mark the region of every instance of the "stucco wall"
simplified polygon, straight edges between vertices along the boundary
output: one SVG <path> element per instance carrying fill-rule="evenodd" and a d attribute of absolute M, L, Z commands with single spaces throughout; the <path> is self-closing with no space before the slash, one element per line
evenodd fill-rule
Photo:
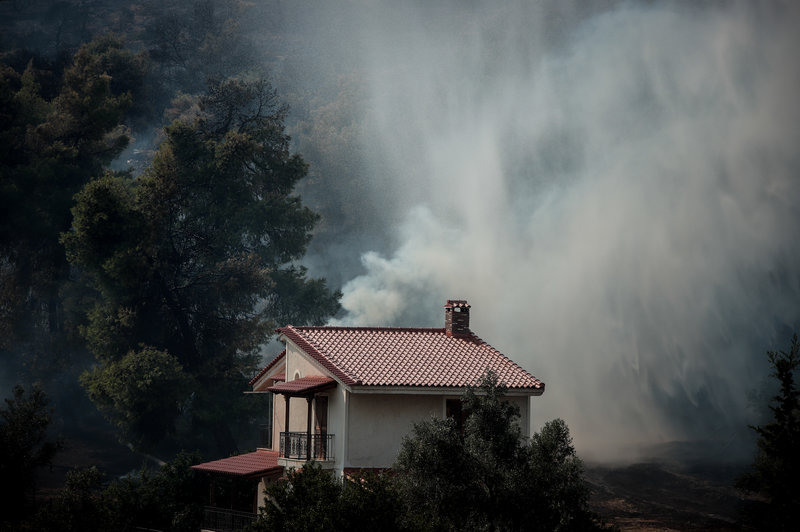
<path fill-rule="evenodd" d="M 305 356 L 292 342 L 286 341 L 287 357 L 287 367 L 286 376 L 287 380 L 294 380 L 298 373 L 300 378 L 308 376 L 319 375 L 328 375 L 329 373 L 322 369 L 317 362 L 307 356 Z"/>
<path fill-rule="evenodd" d="M 433 416 L 443 417 L 443 396 L 388 395 L 370 394 L 351 394 L 348 421 L 349 427 L 347 445 L 346 467 L 391 467 L 399 450 L 402 438 L 412 430 L 413 423 Z"/>
<path fill-rule="evenodd" d="M 349 398 L 347 453 L 344 467 L 390 467 L 396 458 L 403 437 L 411 433 L 414 423 L 432 417 L 445 418 L 445 399 L 458 399 L 458 396 L 430 395 L 413 395 L 351 394 Z M 506 399 L 520 407 L 520 425 L 523 435 L 529 435 L 529 401 L 527 397 L 510 397 Z"/>

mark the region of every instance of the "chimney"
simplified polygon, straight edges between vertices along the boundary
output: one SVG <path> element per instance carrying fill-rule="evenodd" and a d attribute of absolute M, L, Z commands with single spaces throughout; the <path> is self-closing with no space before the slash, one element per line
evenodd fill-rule
<path fill-rule="evenodd" d="M 447 336 L 463 337 L 470 334 L 469 323 L 469 312 L 470 306 L 466 300 L 448 300 L 445 306 L 445 331 Z"/>

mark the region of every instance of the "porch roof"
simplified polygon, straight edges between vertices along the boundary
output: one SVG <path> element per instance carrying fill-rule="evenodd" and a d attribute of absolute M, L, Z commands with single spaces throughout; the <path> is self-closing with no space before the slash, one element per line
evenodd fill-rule
<path fill-rule="evenodd" d="M 283 467 L 278 465 L 277 461 L 279 453 L 275 451 L 261 450 L 253 452 L 191 466 L 193 470 L 229 475 L 248 478 L 255 478 L 267 475 L 271 473 L 279 474 L 283 472 Z"/>
<path fill-rule="evenodd" d="M 290 381 L 278 383 L 268 388 L 269 391 L 289 396 L 304 396 L 311 395 L 317 392 L 329 389 L 336 386 L 336 382 L 333 378 L 322 376 L 308 376 Z"/>

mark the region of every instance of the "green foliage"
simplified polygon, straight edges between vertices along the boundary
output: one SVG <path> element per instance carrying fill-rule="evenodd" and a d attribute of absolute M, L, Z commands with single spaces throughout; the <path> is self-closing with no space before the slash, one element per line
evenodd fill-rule
<path fill-rule="evenodd" d="M 51 530 L 58 530 L 66 532 L 100 532 L 116 529 L 115 517 L 103 495 L 102 491 L 104 476 L 96 467 L 82 469 L 74 469 L 68 472 L 65 485 L 54 498 L 48 501 L 37 513 L 29 526 L 30 530 L 40 531 Z"/>
<path fill-rule="evenodd" d="M 568 429 L 562 420 L 550 421 L 529 443 L 521 434 L 519 426 L 519 408 L 503 399 L 505 389 L 490 371 L 477 389 L 470 389 L 461 400 L 467 416 L 462 435 L 453 419 L 441 420 L 434 418 L 415 424 L 412 434 L 404 439 L 395 465 L 396 481 L 405 504 L 405 514 L 409 528 L 425 530 L 596 530 L 601 528 L 587 508 L 589 491 L 582 477 L 582 464 L 572 447 Z"/>
<path fill-rule="evenodd" d="M 320 323 L 338 310 L 338 292 L 330 292 L 322 279 L 307 279 L 305 270 L 293 262 L 303 256 L 317 218 L 292 191 L 307 170 L 304 161 L 289 150 L 289 140 L 283 131 L 284 108 L 278 104 L 274 90 L 264 81 L 227 80 L 211 83 L 208 95 L 198 100 L 199 115 L 178 120 L 165 129 L 166 138 L 149 169 L 137 179 L 121 174 L 108 174 L 88 184 L 76 197 L 73 228 L 62 239 L 71 263 L 80 267 L 97 297 L 83 333 L 99 364 L 84 380 L 93 397 L 117 425 L 146 447 L 175 434 L 174 448 L 207 448 L 212 441 L 215 453 L 227 455 L 236 449 L 236 422 L 248 423 L 255 413 L 240 394 L 253 371 L 260 346 L 271 337 L 276 323 Z M 133 362 L 119 363 L 149 348 L 170 357 L 169 368 L 150 384 L 163 394 L 132 393 L 129 385 L 119 398 L 112 395 Z M 148 425 L 132 409 L 142 406 L 157 418 Z M 166 402 L 164 406 L 137 403 L 140 396 L 151 403 Z M 143 378 L 152 370 L 137 369 Z M 179 366 L 187 378 L 178 379 Z"/>
<path fill-rule="evenodd" d="M 751 428 L 758 434 L 758 449 L 751 471 L 737 479 L 737 487 L 746 492 L 761 494 L 767 499 L 766 507 L 751 506 L 745 518 L 761 529 L 780 530 L 794 530 L 800 520 L 800 457 L 797 452 L 800 447 L 800 392 L 797 385 L 796 372 L 800 364 L 800 341 L 795 333 L 788 351 L 767 351 L 768 359 L 773 371 L 771 375 L 776 378 L 780 386 L 778 393 L 772 398 L 770 409 L 774 419 L 769 423 Z"/>
<path fill-rule="evenodd" d="M 209 489 L 207 476 L 193 471 L 191 466 L 201 462 L 200 454 L 181 452 L 172 460 L 155 471 L 145 468 L 141 470 L 138 477 L 129 477 L 113 483 L 105 490 L 104 494 L 116 518 L 129 529 L 133 527 L 174 532 L 193 532 L 199 529 L 202 520 L 203 508 L 207 502 Z M 127 529 L 120 525 L 117 529 Z"/>
<path fill-rule="evenodd" d="M 300 470 L 290 470 L 285 478 L 267 487 L 268 504 L 261 511 L 259 518 L 252 527 L 252 531 L 284 530 L 311 531 L 340 530 L 379 530 L 386 531 L 399 530 L 400 507 L 395 489 L 388 476 L 371 473 L 356 479 L 339 479 L 315 462 L 309 462 Z"/>
<path fill-rule="evenodd" d="M 167 532 L 191 532 L 200 529 L 203 507 L 208 495 L 208 484 L 205 476 L 194 472 L 190 467 L 201 460 L 198 454 L 180 453 L 175 459 L 155 471 L 143 467 L 138 476 L 129 477 L 106 484 L 104 476 L 97 468 L 77 469 L 68 472 L 65 486 L 54 497 L 41 507 L 33 519 L 20 525 L 22 530 L 62 530 L 66 532 L 121 530 L 161 530 Z"/>
<path fill-rule="evenodd" d="M 36 472 L 39 468 L 50 465 L 61 444 L 48 438 L 47 432 L 51 419 L 51 413 L 46 395 L 40 388 L 34 387 L 27 395 L 21 386 L 14 386 L 12 399 L 5 399 L 5 407 L 0 408 L 0 477 L 11 490 L 5 490 L 3 520 L 13 521 L 23 516 L 32 509 L 36 485 Z"/>
<path fill-rule="evenodd" d="M 127 145 L 128 138 L 121 124 L 131 104 L 131 91 L 136 90 L 144 74 L 142 58 L 123 49 L 120 41 L 111 37 L 101 37 L 81 47 L 63 72 L 40 70 L 32 59 L 21 74 L 0 63 L 0 287 L 0 349 L 5 357 L 16 362 L 18 371 L 32 373 L 36 379 L 57 374 L 70 367 L 68 355 L 75 349 L 75 324 L 63 304 L 63 292 L 69 283 L 71 271 L 59 239 L 60 234 L 70 228 L 73 196 Z M 34 377 L 20 376 L 20 380 L 34 380 Z"/>
<path fill-rule="evenodd" d="M 83 375 L 81 380 L 91 399 L 102 411 L 110 413 L 126 439 L 138 438 L 137 446 L 147 447 L 172 431 L 189 387 L 188 379 L 178 361 L 168 353 L 150 348 L 144 348 L 138 351 L 131 351 L 121 358 L 102 366 L 97 366 Z"/>
<path fill-rule="evenodd" d="M 248 4 L 236 1 L 201 0 L 189 3 L 178 3 L 170 9 L 154 13 L 143 37 L 157 75 L 165 85 L 165 89 L 179 89 L 186 92 L 199 92 L 208 78 L 233 76 L 253 66 L 255 51 L 239 30 L 237 21 L 243 17 Z"/>
<path fill-rule="evenodd" d="M 539 432 L 533 435 L 530 444 L 530 454 L 525 475 L 528 481 L 534 484 L 529 491 L 528 508 L 528 516 L 535 517 L 541 530 L 592 530 L 597 528 L 587 510 L 590 492 L 583 480 L 583 465 L 576 453 L 566 423 L 558 418 L 545 424 Z"/>

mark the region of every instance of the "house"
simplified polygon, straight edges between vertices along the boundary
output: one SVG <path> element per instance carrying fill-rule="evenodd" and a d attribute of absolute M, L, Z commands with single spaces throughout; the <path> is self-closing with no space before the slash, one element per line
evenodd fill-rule
<path fill-rule="evenodd" d="M 259 480 L 258 495 L 267 483 L 282 475 L 284 468 L 300 467 L 311 458 L 340 475 L 366 469 L 391 467 L 398 452 L 403 437 L 410 433 L 415 422 L 434 416 L 461 416 L 460 397 L 468 387 L 477 384 L 488 368 L 493 370 L 508 388 L 506 398 L 520 407 L 523 434 L 532 435 L 532 399 L 545 391 L 543 383 L 476 335 L 470 329 L 470 305 L 464 300 L 448 300 L 444 307 L 444 328 L 429 328 L 285 326 L 277 330 L 286 348 L 251 380 L 252 393 L 272 394 L 271 424 L 266 428 L 262 446 L 254 452 L 194 466 L 196 470 Z"/>

